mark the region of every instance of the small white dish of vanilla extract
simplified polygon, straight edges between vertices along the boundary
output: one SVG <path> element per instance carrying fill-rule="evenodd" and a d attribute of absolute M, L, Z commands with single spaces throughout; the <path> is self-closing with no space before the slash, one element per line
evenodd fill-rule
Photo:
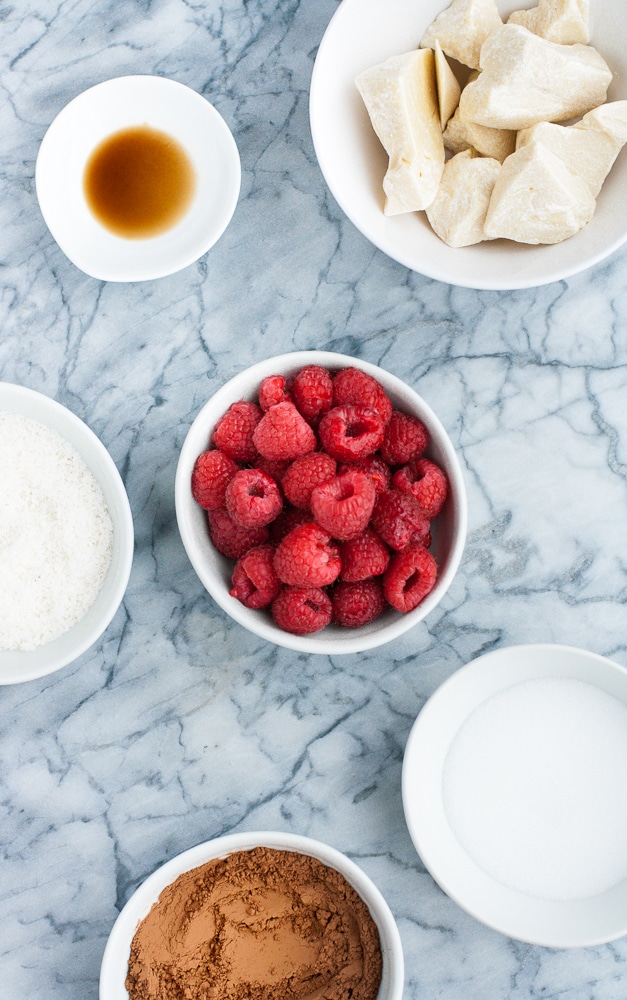
<path fill-rule="evenodd" d="M 196 261 L 214 245 L 228 226 L 238 201 L 241 179 L 239 151 L 229 127 L 214 106 L 197 92 L 171 79 L 141 74 L 111 79 L 82 92 L 58 114 L 43 137 L 36 164 L 36 189 L 42 215 L 58 245 L 75 265 L 92 277 L 109 281 L 138 281 L 168 276 Z"/>
<path fill-rule="evenodd" d="M 557 948 L 596 945 L 627 935 L 627 670 L 602 656 L 568 646 L 541 644 L 503 648 L 484 655 L 457 671 L 428 699 L 409 735 L 403 765 L 403 801 L 408 830 L 423 862 L 439 886 L 466 911 L 490 927 L 521 941 Z"/>

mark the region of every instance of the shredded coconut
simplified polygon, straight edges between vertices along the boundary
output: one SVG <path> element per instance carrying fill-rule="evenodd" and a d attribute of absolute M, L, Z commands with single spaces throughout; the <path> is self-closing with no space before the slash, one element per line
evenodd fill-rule
<path fill-rule="evenodd" d="M 74 447 L 52 429 L 36 421 L 14 413 L 0 412 L 0 650 L 32 650 L 47 643 L 68 631 L 91 608 L 101 588 L 112 556 L 113 526 L 100 486 Z"/>

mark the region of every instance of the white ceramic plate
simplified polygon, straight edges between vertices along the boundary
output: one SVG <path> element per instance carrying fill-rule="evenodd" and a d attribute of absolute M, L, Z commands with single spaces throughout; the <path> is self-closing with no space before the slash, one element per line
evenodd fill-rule
<path fill-rule="evenodd" d="M 522 682 L 540 678 L 567 678 L 586 682 L 627 705 L 627 670 L 594 653 L 561 645 L 541 644 L 505 648 L 486 654 L 456 672 L 430 697 L 414 724 L 405 749 L 402 780 L 403 803 L 410 836 L 425 865 L 442 889 L 465 910 L 482 922 L 508 936 L 527 942 L 556 948 L 599 945 L 627 934 L 627 878 L 600 894 L 580 899 L 541 899 L 502 885 L 478 866 L 461 845 L 450 826 L 443 799 L 443 772 L 451 744 L 472 712 L 496 694 Z"/>
<path fill-rule="evenodd" d="M 67 632 L 43 646 L 27 651 L 0 650 L 0 684 L 11 684 L 43 677 L 70 663 L 95 643 L 110 623 L 124 596 L 131 569 L 134 544 L 133 522 L 128 498 L 116 465 L 103 444 L 90 428 L 73 413 L 56 401 L 38 392 L 15 384 L 0 382 L 0 411 L 16 413 L 45 425 L 55 431 L 75 448 L 101 487 L 113 524 L 113 549 L 111 561 L 101 589 L 95 601 L 83 617 Z"/>
<path fill-rule="evenodd" d="M 128 1000 L 128 992 L 125 986 L 131 942 L 138 924 L 147 914 L 164 889 L 181 874 L 216 858 L 222 858 L 237 851 L 243 851 L 262 846 L 280 850 L 295 851 L 317 859 L 327 866 L 340 872 L 366 903 L 379 931 L 383 962 L 382 979 L 377 1000 L 402 1000 L 404 980 L 404 960 L 399 932 L 389 907 L 380 892 L 366 874 L 344 854 L 321 842 L 295 834 L 275 832 L 256 832 L 232 834 L 198 845 L 177 856 L 153 873 L 133 894 L 120 913 L 113 927 L 104 952 L 101 968 L 99 996 L 101 1000 Z"/>
<path fill-rule="evenodd" d="M 154 76 L 126 76 L 105 81 L 80 94 L 58 114 L 43 138 L 36 163 L 36 188 L 42 215 L 59 246 L 74 264 L 94 278 L 111 281 L 137 281 L 162 277 L 188 266 L 210 249 L 224 232 L 235 210 L 240 190 L 241 170 L 238 149 L 227 124 L 216 109 L 201 95 L 176 81 Z M 197 176 L 193 201 L 179 222 L 161 235 L 148 239 L 124 239 L 110 232 L 99 223 L 89 209 L 83 191 L 83 175 L 89 155 L 102 140 L 121 129 L 145 124 L 172 136 L 188 154 Z"/>
<path fill-rule="evenodd" d="M 449 3 L 442 0 L 343 0 L 329 25 L 318 50 L 310 90 L 310 119 L 314 146 L 323 175 L 336 200 L 353 224 L 377 247 L 393 259 L 415 271 L 451 284 L 483 289 L 509 289 L 535 286 L 565 278 L 597 263 L 627 240 L 627 151 L 621 153 L 602 189 L 593 220 L 575 237 L 554 246 L 525 246 L 501 239 L 465 248 L 450 248 L 433 233 L 423 212 L 387 218 L 383 214 L 382 182 L 388 159 L 372 128 L 354 80 L 360 72 L 390 57 L 416 47 L 429 24 Z M 616 75 L 608 94 L 610 100 L 627 99 L 627 4 L 622 0 L 591 0 L 591 38 Z M 532 4 L 526 0 L 496 0 L 502 16 Z"/>
<path fill-rule="evenodd" d="M 467 500 L 461 468 L 451 441 L 437 416 L 420 396 L 400 379 L 381 368 L 350 356 L 322 351 L 303 351 L 270 358 L 242 371 L 219 389 L 199 412 L 190 428 L 180 453 L 175 482 L 175 501 L 178 526 L 186 552 L 200 580 L 217 603 L 233 618 L 252 632 L 275 644 L 306 652 L 329 654 L 349 654 L 376 647 L 396 638 L 424 619 L 440 602 L 451 584 L 462 557 L 467 532 Z M 316 364 L 334 370 L 354 365 L 379 380 L 395 406 L 420 418 L 429 430 L 430 443 L 425 454 L 443 468 L 449 480 L 449 496 L 442 512 L 432 523 L 433 542 L 431 548 L 439 567 L 435 586 L 418 607 L 404 615 L 388 607 L 382 615 L 367 625 L 355 629 L 332 624 L 312 635 L 292 635 L 275 625 L 267 608 L 261 611 L 248 608 L 228 594 L 234 564 L 215 550 L 208 537 L 206 514 L 193 499 L 190 486 L 193 467 L 197 457 L 208 447 L 215 424 L 233 402 L 243 399 L 255 400 L 263 377 L 277 373 L 291 376 L 307 364 Z"/>

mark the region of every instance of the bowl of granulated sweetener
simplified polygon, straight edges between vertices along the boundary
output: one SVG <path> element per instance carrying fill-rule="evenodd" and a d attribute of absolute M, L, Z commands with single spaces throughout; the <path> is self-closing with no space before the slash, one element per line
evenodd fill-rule
<path fill-rule="evenodd" d="M 485 924 L 514 939 L 555 948 L 599 945 L 627 935 L 627 670 L 602 656 L 562 645 L 542 644 L 503 648 L 479 657 L 449 678 L 428 700 L 410 732 L 403 763 L 403 802 L 408 829 L 422 861 L 441 888 L 466 911 Z"/>
<path fill-rule="evenodd" d="M 134 542 L 133 522 L 127 495 L 116 465 L 100 440 L 78 417 L 48 396 L 18 385 L 0 382 L 0 684 L 17 683 L 49 675 L 77 658 L 97 641 L 111 621 L 123 598 L 130 574 Z"/>

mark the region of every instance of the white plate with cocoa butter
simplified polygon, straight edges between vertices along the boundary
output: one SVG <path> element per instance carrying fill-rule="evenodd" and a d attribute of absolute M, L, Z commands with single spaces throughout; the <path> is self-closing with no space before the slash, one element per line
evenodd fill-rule
<path fill-rule="evenodd" d="M 350 995 L 357 1000 L 402 1000 L 404 980 L 404 962 L 399 932 L 387 903 L 366 874 L 344 854 L 319 841 L 286 832 L 234 833 L 191 848 L 164 864 L 134 892 L 114 924 L 102 959 L 99 1000 L 163 1000 L 172 996 L 172 982 L 186 996 L 210 995 L 219 998 L 254 995 L 261 998 Z"/>
<path fill-rule="evenodd" d="M 197 92 L 176 81 L 156 76 L 140 75 L 115 78 L 98 84 L 77 96 L 58 114 L 43 138 L 36 163 L 36 187 L 41 211 L 53 237 L 70 260 L 88 275 L 106 281 L 137 281 L 157 278 L 176 272 L 196 261 L 216 243 L 231 220 L 239 197 L 241 170 L 238 150 L 230 129 L 216 108 Z"/>
<path fill-rule="evenodd" d="M 603 260 L 627 240 L 627 152 L 623 149 L 604 182 L 591 220 L 576 234 L 555 245 L 528 245 L 508 239 L 492 239 L 469 246 L 450 247 L 435 235 L 423 210 L 385 216 L 383 182 L 389 158 L 375 133 L 354 78 L 390 58 L 417 49 L 429 25 L 451 4 L 449 0 L 343 0 L 330 22 L 318 50 L 310 88 L 310 122 L 315 150 L 324 178 L 341 209 L 368 240 L 395 261 L 422 274 L 451 284 L 480 289 L 508 289 L 532 287 L 567 278 Z M 627 30 L 627 5 L 621 0 L 590 0 L 589 41 L 606 61 L 613 76 L 607 94 L 608 102 L 627 99 L 627 49 L 623 43 Z M 515 10 L 535 6 L 527 0 L 497 0 L 496 7 L 504 21 Z"/>

